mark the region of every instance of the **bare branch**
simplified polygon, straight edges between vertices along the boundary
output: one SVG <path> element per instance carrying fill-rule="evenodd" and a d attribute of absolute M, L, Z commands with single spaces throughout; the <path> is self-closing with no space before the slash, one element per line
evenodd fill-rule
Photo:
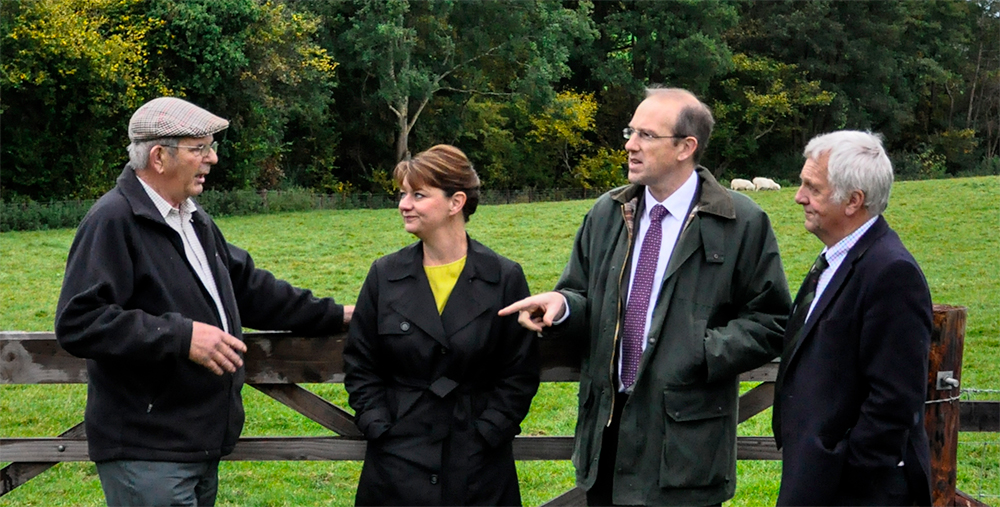
<path fill-rule="evenodd" d="M 442 91 L 448 91 L 465 94 L 472 95 L 499 96 L 504 97 L 508 97 L 516 95 L 515 93 L 511 92 L 495 92 L 475 90 L 460 89 L 452 87 L 440 87 L 439 90 Z"/>

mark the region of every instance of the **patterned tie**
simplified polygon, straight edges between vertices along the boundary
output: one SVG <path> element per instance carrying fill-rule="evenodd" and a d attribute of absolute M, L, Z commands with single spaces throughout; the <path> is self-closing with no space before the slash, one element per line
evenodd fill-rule
<path fill-rule="evenodd" d="M 800 289 L 793 307 L 793 312 L 786 327 L 786 341 L 784 354 L 790 353 L 792 348 L 799 338 L 799 333 L 806 320 L 810 307 L 815 295 L 819 280 L 822 274 L 829 265 L 826 259 L 825 254 L 821 254 L 817 259 L 807 275 Z"/>
<path fill-rule="evenodd" d="M 780 393 L 783 383 L 788 360 L 799 338 L 817 289 L 818 282 L 823 272 L 829 265 L 824 254 L 821 254 L 815 262 L 806 277 L 796 297 L 791 316 L 786 327 L 784 348 L 775 384 L 775 392 L 772 416 L 772 427 L 777 444 L 781 446 L 781 427 L 780 412 L 781 400 Z"/>
<path fill-rule="evenodd" d="M 657 204 L 650 211 L 650 224 L 642 243 L 633 281 L 629 295 L 625 313 L 624 326 L 623 355 L 621 377 L 622 382 L 626 388 L 631 387 L 635 380 L 643 348 L 646 317 L 651 300 L 652 287 L 661 246 L 662 232 L 662 220 L 669 214 L 664 206 Z"/>

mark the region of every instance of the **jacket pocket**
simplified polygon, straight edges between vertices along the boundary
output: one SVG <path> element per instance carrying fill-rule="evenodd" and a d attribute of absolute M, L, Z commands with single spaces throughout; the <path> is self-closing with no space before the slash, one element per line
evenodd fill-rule
<path fill-rule="evenodd" d="M 694 389 L 676 390 L 668 389 L 664 391 L 665 429 L 659 473 L 659 486 L 666 488 L 682 487 L 687 488 L 719 485 L 732 480 L 735 454 L 735 422 L 733 418 L 735 406 L 728 389 Z"/>

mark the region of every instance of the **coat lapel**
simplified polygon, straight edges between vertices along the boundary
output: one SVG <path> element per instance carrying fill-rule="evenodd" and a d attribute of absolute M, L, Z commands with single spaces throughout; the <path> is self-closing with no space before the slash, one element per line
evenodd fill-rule
<path fill-rule="evenodd" d="M 790 364 L 804 342 L 809 339 L 816 324 L 838 294 L 844 285 L 853 275 L 856 263 L 861 260 L 868 249 L 873 244 L 888 231 L 888 225 L 884 218 L 880 216 L 872 226 L 851 249 L 829 283 L 825 288 L 813 310 L 804 324 L 800 334 L 801 338 L 795 343 L 788 360 Z"/>
<path fill-rule="evenodd" d="M 460 275 L 441 315 L 444 331 L 447 336 L 452 336 L 494 305 L 495 295 L 499 292 L 489 288 L 481 287 L 484 283 L 493 286 L 499 283 L 500 265 L 496 255 L 474 240 L 468 239 L 468 250 L 465 268 Z"/>
<path fill-rule="evenodd" d="M 418 242 L 404 248 L 401 255 L 389 267 L 385 277 L 389 283 L 389 306 L 445 347 L 449 345 L 441 319 L 422 264 L 422 242 Z"/>

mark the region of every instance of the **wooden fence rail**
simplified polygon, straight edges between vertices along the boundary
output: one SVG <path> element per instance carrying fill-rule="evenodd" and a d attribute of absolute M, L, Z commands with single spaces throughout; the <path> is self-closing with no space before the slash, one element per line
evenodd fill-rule
<path fill-rule="evenodd" d="M 298 385 L 302 383 L 343 383 L 342 353 L 345 335 L 304 338 L 286 333 L 249 333 L 244 337 L 248 348 L 245 361 L 248 384 L 339 435 L 327 437 L 242 437 L 228 460 L 253 461 L 286 460 L 362 460 L 366 445 L 354 424 L 352 414 Z M 935 341 L 932 352 L 927 411 L 935 464 L 935 505 L 975 505 L 979 503 L 955 489 L 955 468 L 958 431 L 1000 431 L 1000 402 L 958 402 L 958 388 L 938 381 L 938 370 L 952 371 L 948 377 L 960 381 L 961 349 L 965 323 L 965 308 L 935 306 Z M 0 384 L 38 384 L 87 383 L 86 362 L 61 350 L 52 333 L 0 332 Z M 0 471 L 0 497 L 60 462 L 88 461 L 86 436 L 81 423 L 54 437 L 32 438 L 0 438 L 0 461 L 11 463 Z M 770 363 L 740 376 L 742 381 L 760 383 L 740 397 L 738 422 L 743 422 L 771 406 L 778 363 Z M 573 382 L 579 380 L 579 356 L 562 342 L 542 340 L 542 382 Z M 543 437 L 519 436 L 514 440 L 514 455 L 517 460 L 569 460 L 572 452 L 572 436 Z M 781 460 L 772 437 L 738 437 L 737 459 L 748 460 Z M 546 505 L 582 505 L 582 492 L 573 488 Z M 934 364 L 945 360 L 941 369 Z"/>

